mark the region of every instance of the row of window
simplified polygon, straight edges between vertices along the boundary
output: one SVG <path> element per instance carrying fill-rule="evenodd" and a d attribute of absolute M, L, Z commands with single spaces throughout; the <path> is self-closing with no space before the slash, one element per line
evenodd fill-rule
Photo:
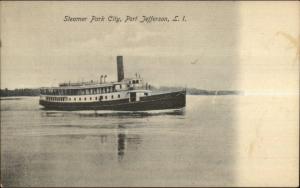
<path fill-rule="evenodd" d="M 41 94 L 52 95 L 84 95 L 97 94 L 110 93 L 115 92 L 117 91 L 115 86 L 111 86 L 107 87 L 96 88 L 84 89 L 41 89 Z M 121 84 L 119 85 L 120 89 L 122 89 L 122 85 Z"/>
<path fill-rule="evenodd" d="M 96 94 L 100 94 L 116 92 L 118 88 L 122 89 L 122 84 L 116 84 L 116 85 L 105 87 L 94 88 L 84 89 L 62 89 L 64 88 L 58 89 L 41 89 L 41 94 L 50 95 L 85 95 Z M 140 80 L 133 80 L 128 82 L 130 83 L 128 84 L 139 84 L 140 82 Z M 125 87 L 127 86 L 125 85 L 124 85 Z"/>
<path fill-rule="evenodd" d="M 46 100 L 49 101 L 67 101 L 67 97 L 46 97 Z"/>
<path fill-rule="evenodd" d="M 129 81 L 129 84 L 132 84 L 130 83 L 134 84 L 139 84 L 139 80 L 131 80 L 133 81 Z"/>
<path fill-rule="evenodd" d="M 72 101 L 72 99 L 70 96 L 69 98 L 65 97 L 46 97 L 46 100 L 49 101 Z M 93 99 L 93 97 L 88 97 L 90 98 L 86 97 L 78 97 L 78 101 L 87 101 L 89 99 L 91 102 Z M 103 96 L 98 96 L 100 97 L 94 97 L 95 100 L 97 101 L 97 100 L 101 101 L 103 100 Z M 109 96 L 104 96 L 104 100 L 105 98 L 107 101 L 108 97 Z M 73 101 L 76 101 L 77 100 L 76 96 L 74 99 L 73 97 Z M 114 99 L 114 95 L 111 95 L 111 99 Z M 118 93 L 117 98 L 120 98 L 120 94 L 119 95 Z"/>

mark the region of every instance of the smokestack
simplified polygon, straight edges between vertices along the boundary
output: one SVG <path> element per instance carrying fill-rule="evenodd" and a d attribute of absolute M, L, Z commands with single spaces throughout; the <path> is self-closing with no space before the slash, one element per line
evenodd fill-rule
<path fill-rule="evenodd" d="M 124 79 L 124 75 L 123 60 L 123 56 L 117 56 L 117 68 L 118 78 L 118 82 L 122 81 Z"/>

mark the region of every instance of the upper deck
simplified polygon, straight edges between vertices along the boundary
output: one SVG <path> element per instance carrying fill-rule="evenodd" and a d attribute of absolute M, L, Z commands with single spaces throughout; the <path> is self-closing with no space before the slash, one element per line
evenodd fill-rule
<path fill-rule="evenodd" d="M 107 75 L 101 75 L 100 80 L 97 82 L 92 81 L 88 82 L 66 83 L 60 83 L 58 87 L 44 87 L 40 89 L 41 96 L 77 96 L 86 95 L 103 94 L 120 92 L 132 90 L 150 90 L 150 85 L 144 83 L 143 79 L 136 73 L 135 78 L 124 78 L 123 61 L 123 56 L 117 56 L 117 68 L 118 76 L 116 82 L 106 82 Z"/>
<path fill-rule="evenodd" d="M 87 95 L 96 94 L 109 93 L 125 91 L 132 90 L 143 89 L 147 90 L 150 89 L 150 85 L 144 83 L 143 79 L 139 78 L 126 78 L 119 82 L 114 82 L 100 83 L 95 82 L 75 83 L 64 83 L 59 85 L 61 86 L 57 87 L 45 87 L 41 88 L 41 95 Z"/>

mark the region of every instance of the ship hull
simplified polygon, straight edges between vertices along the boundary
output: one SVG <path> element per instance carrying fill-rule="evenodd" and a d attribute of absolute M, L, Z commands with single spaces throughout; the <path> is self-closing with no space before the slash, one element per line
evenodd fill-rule
<path fill-rule="evenodd" d="M 161 94 L 158 94 L 150 96 L 141 97 L 139 101 L 130 102 L 129 99 L 125 99 L 109 101 L 85 102 L 80 103 L 60 102 L 52 102 L 41 100 L 39 102 L 45 109 L 54 110 L 77 111 L 75 110 L 104 110 L 127 111 L 145 111 L 152 110 L 175 109 L 179 109 L 185 107 L 186 103 L 186 91 L 180 91 L 176 92 L 173 92 Z"/>

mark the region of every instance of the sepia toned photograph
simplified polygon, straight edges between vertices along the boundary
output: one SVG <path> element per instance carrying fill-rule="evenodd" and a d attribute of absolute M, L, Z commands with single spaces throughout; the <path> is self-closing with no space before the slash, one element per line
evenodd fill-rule
<path fill-rule="evenodd" d="M 0 7 L 1 125 L 1 187 L 246 187 L 299 187 L 299 96 L 300 6 L 299 1 L 186 1 L 0 1 Z"/>

